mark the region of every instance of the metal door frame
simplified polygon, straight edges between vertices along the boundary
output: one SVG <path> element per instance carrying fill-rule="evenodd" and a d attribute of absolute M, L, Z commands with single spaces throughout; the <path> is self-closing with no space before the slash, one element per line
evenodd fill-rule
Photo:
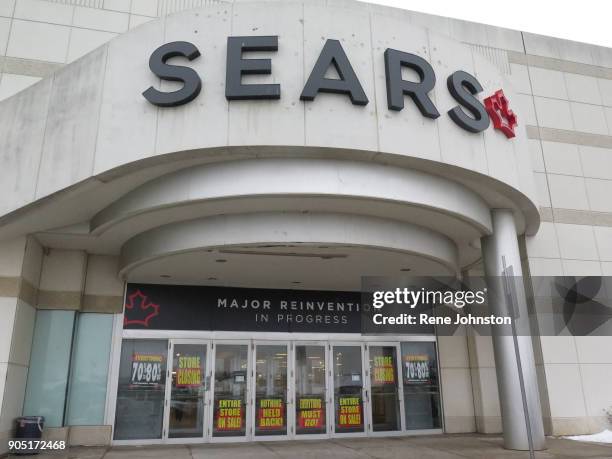
<path fill-rule="evenodd" d="M 287 440 L 293 437 L 294 429 L 290 418 L 290 414 L 293 409 L 293 400 L 291 397 L 291 388 L 290 386 L 293 382 L 291 375 L 293 372 L 293 368 L 291 364 L 293 357 L 291 341 L 287 340 L 260 340 L 252 340 L 252 358 L 253 364 L 251 370 L 251 398 L 250 402 L 251 408 L 251 417 L 249 424 L 252 434 L 251 440 L 256 441 L 272 441 Z M 287 433 L 284 435 L 269 435 L 257 436 L 255 433 L 256 411 L 256 380 L 255 376 L 257 353 L 257 346 L 274 346 L 282 345 L 286 346 L 287 352 L 287 376 L 286 405 Z"/>
<path fill-rule="evenodd" d="M 401 347 L 399 341 L 382 342 L 366 343 L 365 348 L 364 363 L 367 373 L 367 382 L 368 392 L 370 396 L 368 400 L 368 430 L 367 435 L 375 437 L 378 436 L 392 436 L 405 434 L 405 414 L 403 392 L 401 360 Z M 393 347 L 396 351 L 396 374 L 397 378 L 396 385 L 396 390 L 398 397 L 398 407 L 400 415 L 400 422 L 399 429 L 395 431 L 373 431 L 372 410 L 371 398 L 372 392 L 371 377 L 369 365 L 370 357 L 370 347 Z"/>
<path fill-rule="evenodd" d="M 196 339 L 169 339 L 169 346 L 166 382 L 167 388 L 164 409 L 164 422 L 163 439 L 165 444 L 186 444 L 207 442 L 210 432 L 208 420 L 209 414 L 208 406 L 210 402 L 212 377 L 211 364 L 212 356 L 210 340 Z M 176 344 L 201 345 L 205 346 L 206 353 L 205 370 L 205 379 L 206 389 L 204 394 L 203 407 L 203 431 L 201 437 L 185 437 L 169 438 L 169 420 L 171 408 L 172 384 L 172 368 L 174 356 L 174 347 Z"/>
<path fill-rule="evenodd" d="M 312 340 L 295 340 L 293 344 L 292 374 L 291 387 L 294 404 L 293 412 L 294 424 L 294 432 L 293 439 L 302 439 L 307 440 L 326 439 L 331 437 L 331 432 L 334 412 L 333 411 L 333 395 L 331 389 L 333 382 L 331 376 L 331 369 L 329 365 L 329 358 L 330 352 L 329 341 L 325 340 L 320 341 Z M 325 374 L 325 419 L 326 433 L 322 434 L 297 434 L 297 421 L 295 417 L 297 399 L 296 396 L 296 353 L 295 348 L 298 346 L 315 346 L 322 347 L 324 352 Z"/>
<path fill-rule="evenodd" d="M 241 442 L 251 441 L 252 433 L 249 421 L 251 414 L 251 406 L 249 401 L 252 396 L 251 391 L 252 367 L 252 340 L 248 339 L 240 340 L 235 340 L 215 339 L 212 344 L 213 352 L 211 362 L 211 402 L 209 405 L 208 425 L 210 430 L 209 439 L 209 443 L 218 443 Z M 246 391 L 245 436 L 240 436 L 215 437 L 213 434 L 214 412 L 214 397 L 216 369 L 216 354 L 219 345 L 243 345 L 247 346 L 247 367 L 246 376 L 247 380 L 245 382 Z"/>
<path fill-rule="evenodd" d="M 365 358 L 365 342 L 353 341 L 334 341 L 329 341 L 329 360 L 330 378 L 332 405 L 333 413 L 331 417 L 331 428 L 330 435 L 332 438 L 355 437 L 362 437 L 368 435 L 368 419 L 366 414 L 369 410 L 369 396 L 366 385 Z M 357 432 L 341 433 L 337 433 L 335 427 L 336 414 L 335 407 L 336 400 L 334 383 L 335 375 L 335 366 L 333 361 L 334 347 L 358 347 L 361 352 L 362 398 L 362 413 L 363 431 Z"/>
<path fill-rule="evenodd" d="M 166 424 L 166 404 L 169 391 L 168 384 L 168 359 L 170 351 L 170 339 L 163 337 L 147 337 L 143 338 L 123 337 L 119 336 L 119 346 L 114 345 L 115 353 L 112 360 L 112 366 L 109 375 L 114 376 L 112 398 L 109 399 L 112 404 L 112 431 L 111 444 L 119 446 L 150 445 L 156 445 L 165 444 Z M 160 438 L 150 439 L 141 439 L 119 440 L 114 439 L 116 416 L 116 408 L 118 392 L 118 379 L 120 370 L 121 356 L 121 349 L 125 340 L 136 341 L 167 341 L 166 352 L 166 369 L 163 405 L 162 430 Z"/>
<path fill-rule="evenodd" d="M 289 378 L 289 394 L 295 408 L 295 345 L 322 345 L 325 349 L 327 402 L 326 407 L 327 434 L 293 434 L 283 438 L 304 440 L 348 436 L 368 436 L 367 418 L 371 409 L 364 396 L 364 432 L 341 434 L 333 432 L 335 424 L 335 413 L 333 379 L 332 350 L 333 346 L 354 345 L 362 346 L 362 369 L 365 380 L 364 387 L 370 384 L 369 369 L 366 378 L 366 353 L 365 346 L 398 343 L 398 382 L 400 394 L 402 429 L 401 433 L 405 436 L 443 433 L 444 425 L 442 381 L 439 381 L 442 428 L 430 429 L 406 430 L 406 416 L 403 398 L 403 376 L 401 346 L 401 342 L 435 342 L 438 370 L 440 366 L 438 342 L 434 335 L 419 335 L 386 337 L 378 336 L 361 336 L 354 334 L 298 333 L 278 333 L 272 334 L 257 332 L 150 330 L 123 330 L 123 315 L 116 315 L 114 319 L 113 334 L 109 364 L 105 418 L 105 423 L 112 426 L 111 445 L 145 445 L 164 444 L 164 430 L 161 439 L 114 440 L 114 432 L 121 351 L 123 340 L 161 340 L 178 343 L 186 341 L 208 343 L 208 375 L 211 381 L 208 393 L 208 410 L 205 416 L 207 425 L 205 429 L 206 435 L 200 439 L 200 443 L 211 442 L 233 442 L 250 441 L 256 438 L 249 433 L 250 426 L 247 418 L 247 434 L 243 437 L 212 437 L 214 382 L 214 364 L 216 356 L 216 346 L 226 344 L 242 344 L 248 346 L 248 367 L 247 376 L 252 375 L 253 355 L 252 345 L 254 341 L 272 344 L 279 342 L 290 342 L 291 356 L 287 363 L 292 372 Z M 288 417 L 291 421 L 295 431 L 295 409 L 291 409 Z M 251 393 L 249 384 L 247 383 L 247 400 Z M 252 410 L 247 403 L 247 417 Z M 388 437 L 396 432 L 384 432 Z M 187 443 L 187 439 L 181 439 L 181 443 Z M 170 390 L 168 383 L 166 389 Z"/>

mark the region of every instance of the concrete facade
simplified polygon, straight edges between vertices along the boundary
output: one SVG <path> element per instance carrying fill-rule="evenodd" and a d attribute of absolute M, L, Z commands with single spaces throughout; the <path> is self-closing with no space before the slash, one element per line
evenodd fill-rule
<path fill-rule="evenodd" d="M 255 2 L 143 0 L 11 0 L 0 3 L 0 154 L 3 170 L 0 185 L 0 298 L 4 330 L 0 347 L 0 437 L 9 438 L 12 420 L 22 412 L 36 310 L 68 310 L 121 316 L 125 281 L 149 281 L 169 272 L 177 282 L 188 281 L 195 265 L 210 277 L 220 278 L 213 260 L 201 255 L 205 250 L 300 242 L 302 251 L 320 244 L 349 248 L 352 255 L 371 260 L 354 268 L 375 266 L 378 274 L 391 275 L 400 261 L 381 252 L 401 254 L 417 274 L 454 274 L 480 271 L 481 249 L 473 242 L 492 233 L 490 209 L 512 209 L 523 253 L 523 272 L 532 276 L 612 276 L 612 86 L 612 50 L 599 47 L 451 19 L 342 0 Z M 546 433 L 557 435 L 597 432 L 606 426 L 605 410 L 612 406 L 610 337 L 540 337 L 534 344 Z M 495 361 L 490 337 L 471 336 L 438 338 L 445 432 L 500 433 L 502 428 Z M 231 35 L 279 35 L 279 50 L 271 56 L 273 75 L 249 78 L 282 84 L 280 101 L 228 101 L 224 98 L 226 38 Z M 477 135 L 460 130 L 445 113 L 456 104 L 444 86 L 447 75 L 460 69 L 476 75 L 484 88 L 483 97 L 502 87 L 519 119 L 516 137 L 510 142 L 492 127 Z M 160 81 L 147 68 L 148 57 L 157 46 L 175 40 L 192 41 L 203 56 L 189 64 L 203 77 L 203 91 L 195 101 L 181 107 L 165 109 L 148 104 L 140 94 L 149 86 L 171 90 L 175 85 Z M 425 119 L 409 102 L 401 113 L 387 110 L 383 52 L 389 47 L 416 54 L 431 62 L 439 80 L 431 95 L 442 116 L 434 121 Z M 326 38 L 340 40 L 370 101 L 366 107 L 355 107 L 343 96 L 322 94 L 312 103 L 301 102 L 298 97 Z M 349 267 L 339 264 L 332 269 L 347 272 L 330 285 L 311 263 L 299 267 L 299 275 L 272 266 L 259 277 L 252 271 L 221 272 L 227 285 L 291 288 L 291 276 L 308 276 L 309 288 L 356 289 Z M 71 426 L 55 433 L 77 444 L 102 444 L 110 440 L 110 426 Z M 179 258 L 190 251 L 201 258 Z"/>

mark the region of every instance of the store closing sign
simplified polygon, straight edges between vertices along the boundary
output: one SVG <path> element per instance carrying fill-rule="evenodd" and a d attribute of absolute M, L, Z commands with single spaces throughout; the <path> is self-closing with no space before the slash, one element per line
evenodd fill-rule
<path fill-rule="evenodd" d="M 176 371 L 176 387 L 199 387 L 202 383 L 202 373 L 201 356 L 192 356 L 184 355 L 178 357 L 178 367 Z"/>
<path fill-rule="evenodd" d="M 395 384 L 395 377 L 394 360 L 392 356 L 375 356 L 373 360 L 374 360 L 374 364 L 372 372 L 373 376 L 373 382 L 376 384 Z"/>
<path fill-rule="evenodd" d="M 484 88 L 474 76 L 462 70 L 458 70 L 447 76 L 446 85 L 449 92 L 458 105 L 450 109 L 447 114 L 456 125 L 470 133 L 478 133 L 487 129 L 492 118 L 496 129 L 500 130 L 508 138 L 514 137 L 517 119 L 501 89 L 481 103 L 477 96 Z M 389 110 L 400 111 L 404 109 L 406 96 L 410 97 L 422 115 L 427 118 L 436 119 L 441 115 L 429 95 L 436 83 L 436 76 L 433 67 L 424 59 L 418 55 L 389 48 L 384 51 L 387 104 Z M 272 75 L 272 59 L 245 59 L 242 54 L 249 52 L 277 52 L 279 44 L 277 36 L 241 36 L 227 38 L 227 50 L 225 96 L 227 100 L 273 100 L 281 98 L 281 84 L 243 84 L 243 75 Z M 189 103 L 201 94 L 202 80 L 193 68 L 166 63 L 170 58 L 183 57 L 190 61 L 200 57 L 200 51 L 192 42 L 178 41 L 162 45 L 151 54 L 149 61 L 150 70 L 162 80 L 180 82 L 183 86 L 178 90 L 169 92 L 161 91 L 151 86 L 142 93 L 145 99 L 154 105 L 162 107 L 176 107 Z M 354 106 L 366 106 L 369 100 L 339 40 L 327 38 L 300 96 L 301 101 L 310 102 L 321 92 L 346 95 Z M 419 81 L 404 80 L 402 76 L 402 68 L 412 69 L 418 75 Z M 332 65 L 340 78 L 329 78 L 325 76 Z"/>

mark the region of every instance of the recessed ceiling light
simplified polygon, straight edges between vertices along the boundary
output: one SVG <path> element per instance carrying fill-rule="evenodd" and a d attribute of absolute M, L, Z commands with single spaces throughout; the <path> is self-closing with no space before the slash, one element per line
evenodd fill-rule
<path fill-rule="evenodd" d="M 216 259 L 215 261 L 218 263 L 224 263 L 228 261 L 225 259 Z"/>

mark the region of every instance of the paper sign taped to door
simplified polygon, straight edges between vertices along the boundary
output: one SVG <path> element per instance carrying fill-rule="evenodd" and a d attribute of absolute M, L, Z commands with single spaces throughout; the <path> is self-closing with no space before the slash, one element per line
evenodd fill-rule
<path fill-rule="evenodd" d="M 302 429 L 320 429 L 323 427 L 324 411 L 324 404 L 322 398 L 305 398 L 298 398 L 298 427 Z"/>
<path fill-rule="evenodd" d="M 199 387 L 202 383 L 202 375 L 201 356 L 194 356 L 184 355 L 179 357 L 178 362 L 178 367 L 176 370 L 176 378 L 175 387 Z"/>
<path fill-rule="evenodd" d="M 362 414 L 361 397 L 340 397 L 338 400 L 338 426 L 343 428 L 350 427 L 357 427 L 362 425 Z"/>
<path fill-rule="evenodd" d="M 376 384 L 394 384 L 395 382 L 394 360 L 392 356 L 376 356 L 373 363 L 374 363 L 372 372 L 373 376 L 373 382 Z"/>
<path fill-rule="evenodd" d="M 257 427 L 261 429 L 268 429 L 272 430 L 277 429 L 283 429 L 285 424 L 284 420 L 285 404 L 283 399 L 273 399 L 267 398 L 258 400 L 257 423 Z"/>
<path fill-rule="evenodd" d="M 221 399 L 216 401 L 215 411 L 216 417 L 215 426 L 217 431 L 240 431 L 243 427 L 243 404 L 241 399 Z"/>

